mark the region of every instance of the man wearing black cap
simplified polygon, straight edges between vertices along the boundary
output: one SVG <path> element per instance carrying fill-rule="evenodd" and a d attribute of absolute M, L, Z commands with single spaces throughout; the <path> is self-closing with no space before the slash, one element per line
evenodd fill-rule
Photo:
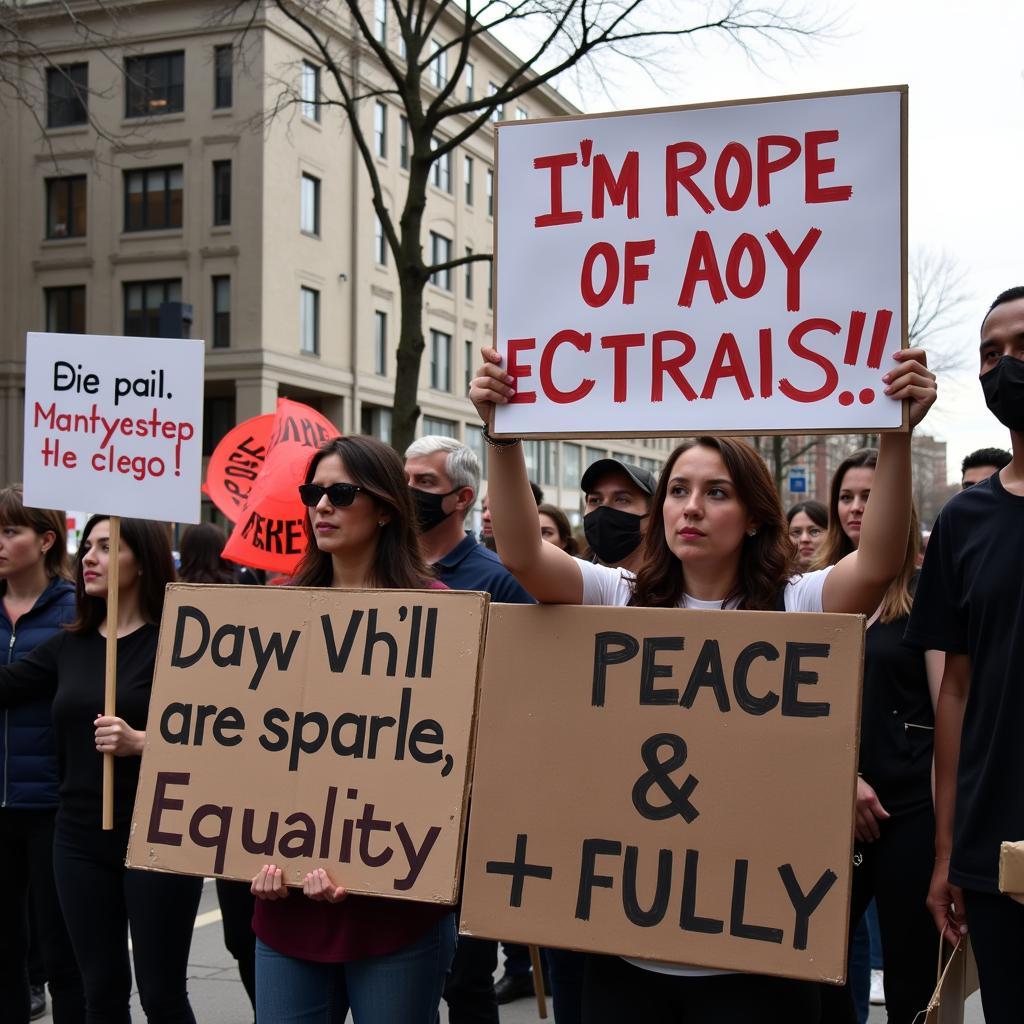
<path fill-rule="evenodd" d="M 642 558 L 641 542 L 646 528 L 646 520 L 657 484 L 655 474 L 632 463 L 611 458 L 595 461 L 583 474 L 581 485 L 585 498 L 584 532 L 592 553 L 596 560 L 606 565 L 635 571 Z"/>

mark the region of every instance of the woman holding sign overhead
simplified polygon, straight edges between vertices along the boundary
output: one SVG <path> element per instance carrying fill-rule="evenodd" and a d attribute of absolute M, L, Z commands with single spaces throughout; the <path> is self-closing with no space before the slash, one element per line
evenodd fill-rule
<path fill-rule="evenodd" d="M 195 1024 L 186 989 L 187 959 L 202 879 L 127 869 L 124 864 L 146 724 L 165 585 L 175 577 L 166 527 L 149 521 L 124 519 L 121 523 L 117 622 L 108 622 L 106 604 L 110 525 L 106 516 L 93 516 L 86 524 L 77 562 L 75 622 L 17 663 L 0 668 L 0 707 L 13 706 L 51 693 L 53 724 L 59 762 L 59 798 L 53 853 L 56 888 L 82 976 L 88 1024 L 128 1024 L 132 981 L 127 938 L 130 926 L 136 981 L 149 1024 Z M 102 754 L 116 756 L 113 830 L 101 831 Z M 117 636 L 116 716 L 103 716 L 107 632 L 113 628 Z"/>
<path fill-rule="evenodd" d="M 873 502 L 862 523 L 860 548 L 829 569 L 795 576 L 787 525 L 772 476 L 758 454 L 745 441 L 707 436 L 679 445 L 666 460 L 652 504 L 641 565 L 636 574 L 575 560 L 538 537 L 521 443 L 490 438 L 485 429 L 484 437 L 491 446 L 489 491 L 494 532 L 501 560 L 539 602 L 567 604 L 858 613 L 871 614 L 903 564 L 911 515 L 910 434 L 884 436 L 875 476 Z M 592 955 L 588 959 L 584 987 L 584 1021 L 589 1024 L 642 1020 L 647 1024 L 746 1024 L 816 1024 L 821 1009 L 816 983 Z M 895 352 L 892 369 L 884 376 L 887 395 L 909 403 L 911 426 L 920 422 L 936 398 L 935 379 L 921 350 Z M 506 403 L 514 393 L 514 379 L 503 370 L 499 352 L 485 348 L 484 363 L 471 383 L 470 396 L 486 425 L 494 405 Z"/>
<path fill-rule="evenodd" d="M 435 1024 L 444 981 L 454 955 L 456 927 L 452 909 L 431 904 L 349 895 L 323 868 L 307 874 L 301 893 L 287 891 L 280 867 L 266 864 L 251 884 L 255 897 L 257 1019 L 263 1024 L 331 1024 L 344 1020 L 349 1009 L 355 1024 Z M 402 462 L 392 448 L 366 436 L 339 437 L 319 448 L 310 461 L 299 495 L 309 511 L 305 526 L 308 547 L 292 582 L 297 585 L 353 589 L 360 588 L 445 589 L 433 579 L 420 554 L 415 511 Z M 539 541 L 535 502 L 531 509 L 531 524 Z"/>

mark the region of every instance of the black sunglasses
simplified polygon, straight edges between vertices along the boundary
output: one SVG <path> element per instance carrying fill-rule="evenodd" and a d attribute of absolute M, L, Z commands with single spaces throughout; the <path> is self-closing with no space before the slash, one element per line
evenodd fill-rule
<path fill-rule="evenodd" d="M 298 489 L 300 498 L 304 505 L 312 508 L 317 506 L 325 494 L 333 507 L 346 507 L 351 506 L 355 498 L 356 494 L 364 490 L 361 486 L 340 482 L 325 486 L 309 483 L 300 485 Z"/>

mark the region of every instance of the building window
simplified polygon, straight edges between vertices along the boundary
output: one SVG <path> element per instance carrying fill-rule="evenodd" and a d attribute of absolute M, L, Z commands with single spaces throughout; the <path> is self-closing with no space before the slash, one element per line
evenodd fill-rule
<path fill-rule="evenodd" d="M 126 117 L 161 115 L 184 111 L 184 51 L 179 51 L 125 59 L 126 93 Z"/>
<path fill-rule="evenodd" d="M 46 328 L 47 332 L 82 334 L 86 333 L 85 315 L 86 291 L 85 286 L 71 286 L 44 289 L 44 295 L 46 311 Z"/>
<path fill-rule="evenodd" d="M 409 125 L 408 120 L 404 115 L 400 115 L 400 167 L 404 170 L 408 170 L 410 165 Z"/>
<path fill-rule="evenodd" d="M 150 230 L 181 227 L 183 210 L 183 174 L 181 165 L 138 171 L 126 171 L 124 175 L 125 189 L 125 231 Z"/>
<path fill-rule="evenodd" d="M 46 180 L 46 191 L 47 212 L 46 219 L 46 238 L 83 237 L 87 232 L 87 180 L 85 175 Z"/>
<path fill-rule="evenodd" d="M 306 60 L 302 62 L 300 90 L 302 116 L 312 121 L 319 123 L 321 119 L 320 96 L 320 68 Z"/>
<path fill-rule="evenodd" d="M 380 266 L 387 266 L 387 245 L 383 225 L 378 214 L 375 214 L 374 223 L 374 254 L 376 264 Z"/>
<path fill-rule="evenodd" d="M 489 217 L 493 217 L 494 213 L 494 173 L 492 169 L 488 169 L 486 175 L 487 214 Z"/>
<path fill-rule="evenodd" d="M 320 306 L 320 291 L 302 286 L 300 290 L 300 352 L 315 355 L 319 354 Z"/>
<path fill-rule="evenodd" d="M 236 425 L 236 409 L 235 396 L 216 396 L 205 398 L 203 405 L 203 438 L 202 455 L 211 456 L 222 438 Z"/>
<path fill-rule="evenodd" d="M 374 314 L 374 373 L 385 377 L 387 373 L 387 312 L 377 310 Z"/>
<path fill-rule="evenodd" d="M 231 107 L 233 103 L 233 48 L 231 43 L 214 47 L 214 107 L 218 109 Z"/>
<path fill-rule="evenodd" d="M 606 450 L 589 447 L 585 447 L 585 451 L 584 460 L 587 467 L 600 460 L 605 458 L 609 455 Z"/>
<path fill-rule="evenodd" d="M 227 348 L 230 344 L 230 284 L 231 280 L 229 276 L 213 276 L 212 281 L 213 305 L 213 348 Z"/>
<path fill-rule="evenodd" d="M 380 101 L 376 101 L 374 107 L 374 139 L 376 156 L 383 159 L 387 157 L 387 105 Z"/>
<path fill-rule="evenodd" d="M 430 232 L 430 243 L 431 263 L 435 265 L 449 262 L 452 258 L 452 241 L 436 232 Z M 452 291 L 451 278 L 451 268 L 444 268 L 431 275 L 430 282 L 436 286 L 448 291 Z"/>
<path fill-rule="evenodd" d="M 474 343 L 470 340 L 464 341 L 464 366 L 465 388 L 467 394 L 474 375 Z"/>
<path fill-rule="evenodd" d="M 562 443 L 562 488 L 570 491 L 575 490 L 579 487 L 582 474 L 581 465 L 581 450 L 578 445 L 570 443 Z"/>
<path fill-rule="evenodd" d="M 522 440 L 522 449 L 528 477 L 531 482 L 537 483 L 541 482 L 540 464 L 541 462 L 541 442 L 536 440 Z"/>
<path fill-rule="evenodd" d="M 465 66 L 466 101 L 471 102 L 474 100 L 474 79 L 475 81 L 474 66 L 472 63 L 467 62 Z"/>
<path fill-rule="evenodd" d="M 387 38 L 387 24 L 388 0 L 375 0 L 374 7 L 374 19 L 373 28 L 374 36 L 379 43 L 386 46 Z"/>
<path fill-rule="evenodd" d="M 464 157 L 464 185 L 465 203 L 469 206 L 473 206 L 474 166 L 473 158 L 468 155 Z"/>
<path fill-rule="evenodd" d="M 493 292 L 495 269 L 493 258 L 488 268 L 487 281 L 487 310 L 493 310 Z"/>
<path fill-rule="evenodd" d="M 124 332 L 125 336 L 158 337 L 160 324 L 160 306 L 166 302 L 181 302 L 181 279 L 167 279 L 124 284 Z"/>
<path fill-rule="evenodd" d="M 517 107 L 517 112 L 516 112 L 518 120 L 525 120 L 529 118 L 529 115 L 526 109 L 520 106 L 521 107 Z"/>
<path fill-rule="evenodd" d="M 466 425 L 464 433 L 465 444 L 476 454 L 480 466 L 481 478 L 486 479 L 488 475 L 487 466 L 487 454 L 486 447 L 483 437 L 482 428 L 472 425 Z"/>
<path fill-rule="evenodd" d="M 490 116 L 490 121 L 496 122 L 504 119 L 504 102 L 494 104 Z M 488 89 L 488 95 L 492 97 L 496 96 L 499 91 L 499 87 L 494 83 L 490 81 Z"/>
<path fill-rule="evenodd" d="M 230 160 L 213 162 L 214 195 L 213 224 L 219 226 L 231 224 L 231 188 L 232 164 Z"/>
<path fill-rule="evenodd" d="M 370 405 L 364 403 L 361 407 L 361 434 L 374 437 L 386 444 L 391 444 L 392 409 Z"/>
<path fill-rule="evenodd" d="M 446 85 L 448 78 L 448 52 L 438 40 L 434 39 L 431 43 L 433 56 L 430 62 L 430 80 L 435 88 L 441 89 Z"/>
<path fill-rule="evenodd" d="M 451 347 L 452 339 L 451 335 L 441 331 L 432 329 L 430 333 L 430 387 L 436 390 L 451 392 Z M 456 436 L 453 434 L 445 436 Z"/>
<path fill-rule="evenodd" d="M 321 184 L 320 179 L 304 172 L 301 177 L 300 216 L 300 228 L 302 232 L 319 237 L 320 233 L 320 192 Z"/>
<path fill-rule="evenodd" d="M 451 194 L 451 152 L 450 150 L 441 155 L 435 157 L 430 168 L 430 183 L 445 192 Z M 444 144 L 444 140 L 434 136 L 431 141 L 431 147 L 434 152 Z"/>
<path fill-rule="evenodd" d="M 464 285 L 465 299 L 472 302 L 473 296 L 473 262 L 467 262 L 464 267 Z M 465 249 L 465 255 L 467 258 L 473 256 L 473 249 L 467 246 Z"/>
<path fill-rule="evenodd" d="M 422 436 L 440 436 L 453 438 L 457 438 L 457 424 L 453 421 L 441 418 L 424 415 L 422 423 Z"/>
<path fill-rule="evenodd" d="M 78 63 L 47 68 L 47 127 L 54 128 L 85 124 L 88 120 L 88 63 Z"/>

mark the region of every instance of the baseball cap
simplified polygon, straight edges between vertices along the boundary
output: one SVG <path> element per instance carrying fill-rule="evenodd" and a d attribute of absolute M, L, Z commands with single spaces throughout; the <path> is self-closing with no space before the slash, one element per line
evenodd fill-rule
<path fill-rule="evenodd" d="M 589 466 L 582 476 L 580 487 L 584 493 L 589 493 L 594 487 L 600 478 L 612 472 L 624 472 L 642 492 L 649 496 L 653 496 L 657 486 L 657 477 L 650 471 L 632 463 L 611 458 L 599 459 Z"/>

